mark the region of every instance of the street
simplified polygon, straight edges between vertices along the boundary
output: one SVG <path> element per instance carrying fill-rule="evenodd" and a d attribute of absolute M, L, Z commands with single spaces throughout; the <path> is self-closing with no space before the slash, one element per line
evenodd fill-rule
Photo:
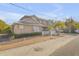
<path fill-rule="evenodd" d="M 52 52 L 51 56 L 79 56 L 79 38 L 73 40 L 72 41 L 63 47 L 62 47 L 58 49 L 53 53 Z"/>
<path fill-rule="evenodd" d="M 53 38 L 53 40 L 49 40 L 42 42 L 40 42 L 38 43 L 25 46 L 14 48 L 2 51 L 0 51 L 0 55 L 5 56 L 3 55 L 8 56 L 8 55 L 11 56 L 9 55 L 14 56 L 42 56 L 55 55 L 62 55 L 62 56 L 67 54 L 68 51 L 69 54 L 67 55 L 73 55 L 74 53 L 72 52 L 77 52 L 78 53 L 79 48 L 78 50 L 79 46 L 78 47 L 79 42 L 78 44 L 79 40 L 76 38 L 79 38 L 79 35 L 66 35 L 63 37 L 61 37 L 54 40 Z M 56 53 L 57 49 L 59 52 L 63 52 L 64 51 L 64 53 L 61 53 L 61 54 L 57 52 Z M 73 42 L 73 39 L 75 43 L 71 44 L 69 43 L 72 42 Z M 65 45 L 70 45 L 67 47 L 65 47 Z M 63 45 L 64 47 L 67 49 L 63 49 Z M 61 50 L 62 48 L 63 50 Z M 77 55 L 76 53 L 75 55 Z M 72 49 L 72 47 L 73 47 L 73 48 Z M 69 49 L 70 49 L 70 50 L 69 51 Z M 66 53 L 65 54 L 65 52 L 66 52 Z"/>

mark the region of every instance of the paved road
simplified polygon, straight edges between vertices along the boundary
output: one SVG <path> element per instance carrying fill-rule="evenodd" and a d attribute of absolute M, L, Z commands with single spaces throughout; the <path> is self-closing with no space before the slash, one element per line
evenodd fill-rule
<path fill-rule="evenodd" d="M 43 42 L 38 43 L 26 46 L 16 48 L 12 49 L 9 49 L 4 51 L 0 51 L 0 55 L 10 55 L 8 56 L 13 55 L 11 56 L 16 55 L 14 56 L 20 55 L 18 56 L 22 55 L 21 56 L 23 55 L 24 57 L 24 55 L 35 56 L 44 56 L 52 54 L 53 51 L 54 53 L 54 51 L 62 46 L 63 46 L 73 40 L 75 39 L 73 38 L 79 38 L 79 34 L 78 36 L 67 35 L 67 36 L 60 38 L 58 38 L 54 40 L 50 40 Z"/>
<path fill-rule="evenodd" d="M 49 55 L 54 56 L 79 56 L 79 38 L 73 40 L 72 41 L 63 47 L 60 48 L 55 51 L 55 52 Z"/>

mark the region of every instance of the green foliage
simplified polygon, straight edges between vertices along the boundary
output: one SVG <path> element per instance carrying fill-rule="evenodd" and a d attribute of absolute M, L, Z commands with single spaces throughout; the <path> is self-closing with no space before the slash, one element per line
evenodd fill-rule
<path fill-rule="evenodd" d="M 32 32 L 34 33 L 30 33 L 22 34 L 14 34 L 14 37 L 17 38 L 23 38 L 24 37 L 35 36 L 43 34 L 40 32 Z"/>
<path fill-rule="evenodd" d="M 54 27 L 56 27 L 60 29 L 62 29 L 66 28 L 65 23 L 60 21 L 59 21 L 55 23 Z"/>
<path fill-rule="evenodd" d="M 0 33 L 8 33 L 12 30 L 11 29 L 10 25 L 6 24 L 4 21 L 0 20 Z"/>
<path fill-rule="evenodd" d="M 48 30 L 52 30 L 54 27 L 51 25 L 49 25 L 48 28 Z"/>
<path fill-rule="evenodd" d="M 74 33 L 76 29 L 79 29 L 79 23 L 74 20 L 73 18 L 69 18 L 68 20 L 67 18 L 65 22 L 61 21 L 56 21 L 51 25 L 47 28 L 50 30 L 57 28 L 61 30 L 64 30 L 64 32 L 70 32 Z"/>
<path fill-rule="evenodd" d="M 76 29 L 78 29 L 78 25 L 76 21 L 73 20 L 75 19 L 70 18 L 68 19 L 67 19 L 65 23 L 67 27 L 69 33 L 70 32 L 75 32 Z"/>
<path fill-rule="evenodd" d="M 75 26 L 76 29 L 79 29 L 79 23 L 76 23 Z"/>
<path fill-rule="evenodd" d="M 62 29 L 66 28 L 65 23 L 60 21 L 56 21 L 58 22 L 53 23 L 53 25 L 49 25 L 48 28 L 48 30 L 51 30 L 57 28 Z"/>

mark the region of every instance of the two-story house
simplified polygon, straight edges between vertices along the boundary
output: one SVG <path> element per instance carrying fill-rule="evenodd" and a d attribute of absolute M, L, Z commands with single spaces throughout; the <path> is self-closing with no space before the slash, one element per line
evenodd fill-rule
<path fill-rule="evenodd" d="M 25 16 L 21 18 L 18 22 L 13 24 L 13 29 L 14 33 L 19 34 L 29 33 L 36 32 L 42 32 L 43 30 L 47 30 L 47 29 L 49 25 L 49 21 L 38 17 L 34 15 L 30 16 Z"/>

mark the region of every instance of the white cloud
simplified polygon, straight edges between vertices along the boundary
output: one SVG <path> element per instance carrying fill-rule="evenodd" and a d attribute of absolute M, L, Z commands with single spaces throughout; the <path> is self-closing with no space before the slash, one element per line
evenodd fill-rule
<path fill-rule="evenodd" d="M 22 18 L 22 14 L 14 13 L 10 12 L 0 11 L 0 19 L 1 19 L 8 23 L 12 23 L 18 21 L 21 16 Z"/>
<path fill-rule="evenodd" d="M 37 11 L 35 11 L 36 13 L 36 15 L 38 15 L 44 18 L 52 18 L 61 17 L 65 14 L 63 14 L 63 9 L 62 5 L 58 4 L 51 4 L 52 7 L 50 8 L 56 7 L 56 9 L 51 11 L 47 11 L 49 12 L 45 11 L 42 12 L 41 10 L 40 12 L 38 8 Z M 28 6 L 28 9 L 32 10 L 33 8 L 30 6 Z"/>
<path fill-rule="evenodd" d="M 64 15 L 62 11 L 63 11 L 63 9 L 62 5 L 58 4 L 53 4 L 51 8 L 53 8 L 54 5 L 56 8 L 56 9 L 48 12 L 44 11 L 42 12 L 37 9 L 38 10 L 34 12 L 36 12 L 36 16 L 37 15 L 44 18 L 51 18 L 62 17 L 62 15 Z M 7 22 L 8 23 L 12 23 L 17 21 L 24 15 L 22 14 L 14 13 L 12 12 L 0 11 L 0 18 Z M 26 7 L 30 10 L 32 10 L 32 7 L 30 6 Z"/>
<path fill-rule="evenodd" d="M 53 4 L 57 9 L 54 10 L 53 13 L 57 13 L 62 12 L 63 8 L 62 5 L 58 4 Z"/>

